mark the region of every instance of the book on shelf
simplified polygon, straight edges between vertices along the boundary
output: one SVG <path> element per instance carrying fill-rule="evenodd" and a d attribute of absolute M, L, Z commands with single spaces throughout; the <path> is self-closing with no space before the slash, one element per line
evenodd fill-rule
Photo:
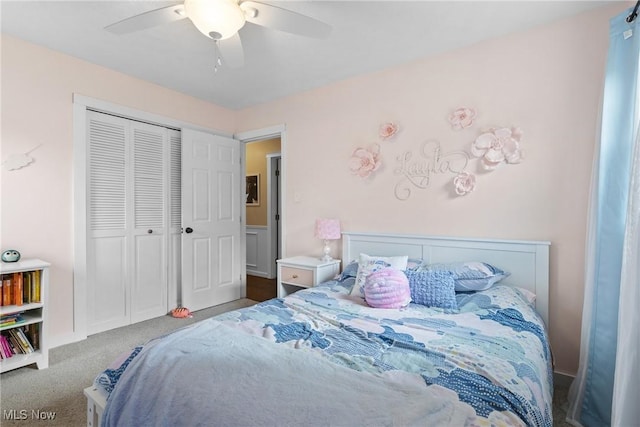
<path fill-rule="evenodd" d="M 23 305 L 23 276 L 22 272 L 17 272 L 13 274 L 13 288 L 14 294 L 13 292 L 14 297 L 13 304 L 16 305 Z"/>
<path fill-rule="evenodd" d="M 11 346 L 14 355 L 15 354 L 24 354 L 24 352 L 22 349 L 22 347 L 17 339 L 13 335 L 9 334 L 7 338 Z"/>
<path fill-rule="evenodd" d="M 1 316 L 0 317 L 0 327 L 16 325 L 26 322 L 22 315 L 24 313 L 21 311 L 22 312 L 13 313 Z"/>
<path fill-rule="evenodd" d="M 2 275 L 2 284 L 3 282 L 2 291 L 2 305 L 11 305 L 13 295 L 12 294 L 13 291 L 12 286 L 12 275 L 8 274 Z"/>
<path fill-rule="evenodd" d="M 22 353 L 26 354 L 34 352 L 34 349 L 21 328 L 15 328 L 9 330 L 9 334 L 14 337 L 19 346 Z"/>
<path fill-rule="evenodd" d="M 28 274 L 23 273 L 23 292 L 24 302 L 27 303 L 31 303 L 31 276 Z"/>
<path fill-rule="evenodd" d="M 13 356 L 14 352 L 10 343 L 9 342 L 8 338 L 6 336 L 2 335 L 1 337 L 0 335 L 0 356 L 4 359 L 8 358 Z"/>
<path fill-rule="evenodd" d="M 41 302 L 41 270 L 34 270 L 36 271 L 23 272 L 23 293 L 24 301 L 28 303 L 37 303 Z"/>
<path fill-rule="evenodd" d="M 35 323 L 28 325 L 24 327 L 26 335 L 32 346 L 33 350 L 38 350 L 40 347 L 40 324 Z"/>
<path fill-rule="evenodd" d="M 0 286 L 0 306 L 7 306 L 14 305 L 18 306 L 31 303 L 40 303 L 42 298 L 41 279 L 41 270 L 33 270 L 35 271 L 19 272 L 1 275 Z"/>
<path fill-rule="evenodd" d="M 41 296 L 41 270 L 36 270 L 34 272 L 36 279 L 36 302 L 40 302 L 42 301 Z"/>

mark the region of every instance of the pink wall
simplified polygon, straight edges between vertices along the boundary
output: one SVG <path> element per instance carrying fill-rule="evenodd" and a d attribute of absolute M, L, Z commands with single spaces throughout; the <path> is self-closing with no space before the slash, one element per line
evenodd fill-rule
<path fill-rule="evenodd" d="M 286 255 L 319 253 L 321 244 L 313 238 L 313 223 L 317 217 L 340 217 L 345 230 L 543 240 L 551 240 L 550 334 L 558 371 L 573 374 L 577 371 L 583 290 L 584 248 L 590 174 L 608 39 L 608 19 L 621 11 L 620 7 L 599 9 L 555 24 L 497 39 L 439 56 L 352 79 L 240 112 L 239 130 L 255 129 L 286 122 L 287 143 L 283 158 L 286 170 Z M 468 169 L 477 173 L 477 190 L 461 198 L 451 194 L 451 174 L 433 174 L 427 189 L 413 188 L 410 198 L 402 202 L 394 196 L 394 188 L 403 178 L 394 172 L 399 167 L 396 157 L 407 151 L 417 152 L 425 140 L 438 139 L 444 152 L 468 149 L 483 127 L 519 126 L 525 132 L 521 144 L 527 158 L 519 165 L 505 165 L 490 173 L 477 172 L 476 162 Z M 383 168 L 365 180 L 350 174 L 347 164 L 354 147 L 380 142 Z M 448 114 L 459 106 L 470 106 L 478 110 L 477 125 L 454 133 L 447 120 Z M 379 124 L 389 120 L 399 123 L 401 131 L 392 142 L 381 142 L 377 134 Z"/>
<path fill-rule="evenodd" d="M 558 371 L 573 374 L 577 369 L 583 289 L 584 248 L 589 182 L 607 43 L 609 18 L 621 11 L 620 6 L 601 9 L 549 26 L 505 37 L 439 56 L 352 79 L 237 113 L 7 36 L 2 35 L 2 158 L 44 144 L 32 153 L 37 162 L 21 170 L 2 173 L 0 248 L 16 247 L 27 257 L 39 257 L 52 262 L 51 341 L 62 341 L 73 332 L 72 93 L 79 94 L 227 132 L 250 130 L 284 123 L 287 127 L 286 165 L 286 254 L 318 253 L 320 245 L 313 237 L 313 223 L 317 217 L 339 217 L 347 230 L 545 240 L 551 240 L 551 337 Z M 524 131 L 522 145 L 527 157 L 520 165 L 507 165 L 491 173 L 479 173 L 476 191 L 462 198 L 452 197 L 449 174 L 434 174 L 428 189 L 414 189 L 408 201 L 394 198 L 394 188 L 402 178 L 395 174 L 397 156 L 409 150 L 415 153 L 426 139 L 438 139 L 444 152 L 467 149 L 482 127 L 519 125 Z M 381 142 L 384 166 L 366 181 L 348 174 L 348 160 L 355 147 L 377 141 L 377 125 L 386 120 L 398 121 L 402 129 L 393 142 Z M 475 127 L 453 133 L 447 121 L 448 113 L 462 105 L 474 107 L 479 113 Z"/>
<path fill-rule="evenodd" d="M 52 264 L 49 322 L 52 343 L 67 341 L 73 329 L 73 175 L 72 95 L 76 93 L 147 112 L 231 133 L 235 130 L 235 112 L 178 93 L 8 36 L 2 34 L 2 73 L 1 78 L 2 98 L 2 160 L 10 155 L 23 153 L 38 145 L 43 145 L 31 154 L 37 160 L 26 168 L 8 172 L 3 169 L 1 173 L 2 207 L 0 238 L 0 247 L 19 249 L 24 257 L 45 259 Z"/>

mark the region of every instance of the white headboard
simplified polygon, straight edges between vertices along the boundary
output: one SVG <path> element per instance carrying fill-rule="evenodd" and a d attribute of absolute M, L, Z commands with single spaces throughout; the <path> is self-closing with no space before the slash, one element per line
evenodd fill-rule
<path fill-rule="evenodd" d="M 407 255 L 411 258 L 420 258 L 429 263 L 472 261 L 487 262 L 512 274 L 499 283 L 527 289 L 536 294 L 535 308 L 549 327 L 549 250 L 550 242 L 542 241 L 503 240 L 434 236 L 400 235 L 369 233 L 344 232 L 342 240 L 342 265 L 346 266 L 350 261 L 357 260 L 360 253 L 365 253 L 369 255 L 386 256 Z"/>

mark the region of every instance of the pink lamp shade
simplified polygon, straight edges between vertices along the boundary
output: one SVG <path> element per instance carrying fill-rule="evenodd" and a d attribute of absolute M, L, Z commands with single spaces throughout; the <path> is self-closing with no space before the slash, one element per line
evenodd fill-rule
<path fill-rule="evenodd" d="M 341 238 L 340 221 L 336 219 L 317 219 L 315 225 L 315 236 L 320 239 L 324 239 L 323 256 L 321 259 L 326 262 L 331 261 L 330 251 L 329 240 L 336 240 Z"/>
<path fill-rule="evenodd" d="M 315 225 L 315 237 L 325 240 L 336 240 L 341 238 L 340 221 L 336 219 L 317 219 Z"/>

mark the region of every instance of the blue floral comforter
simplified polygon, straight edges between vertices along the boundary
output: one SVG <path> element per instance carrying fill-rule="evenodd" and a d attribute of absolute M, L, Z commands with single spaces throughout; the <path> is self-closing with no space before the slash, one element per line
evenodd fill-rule
<path fill-rule="evenodd" d="M 451 313 L 415 304 L 401 310 L 370 308 L 360 297 L 348 295 L 355 279 L 349 278 L 342 282 L 331 281 L 317 287 L 300 291 L 283 299 L 275 299 L 246 308 L 226 313 L 198 323 L 224 326 L 239 337 L 248 335 L 260 339 L 260 345 L 273 346 L 289 355 L 310 355 L 332 366 L 376 377 L 393 377 L 395 381 L 422 387 L 453 390 L 452 399 L 471 409 L 463 423 L 470 426 L 509 425 L 552 426 L 552 374 L 550 349 L 542 321 L 524 294 L 513 288 L 497 285 L 486 291 L 457 295 L 459 312 Z M 137 375 L 143 364 L 140 360 L 160 357 L 151 354 L 157 346 L 151 344 L 137 349 L 118 369 L 105 371 L 96 379 L 110 394 L 105 412 L 105 419 L 115 419 L 110 414 L 116 404 L 112 401 L 129 402 L 135 393 L 124 384 L 136 384 L 136 379 L 127 377 Z M 189 326 L 162 339 L 189 333 Z M 160 366 L 176 362 L 159 361 Z M 211 340 L 215 341 L 215 332 L 210 332 Z M 296 379 L 282 379 L 286 384 Z M 170 400 L 180 404 L 173 395 Z"/>

